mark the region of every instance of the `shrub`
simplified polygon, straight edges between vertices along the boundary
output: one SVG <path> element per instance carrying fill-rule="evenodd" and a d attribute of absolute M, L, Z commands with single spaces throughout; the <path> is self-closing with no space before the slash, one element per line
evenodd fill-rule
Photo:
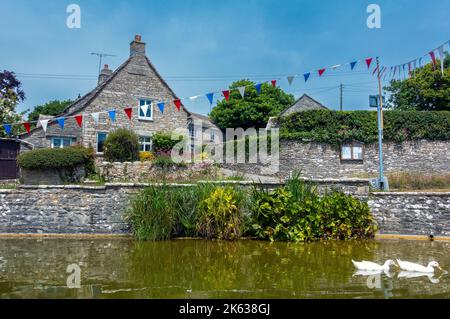
<path fill-rule="evenodd" d="M 156 158 L 155 154 L 152 152 L 144 151 L 140 151 L 139 153 L 139 157 L 140 161 L 144 162 L 147 161 L 154 161 Z"/>
<path fill-rule="evenodd" d="M 104 156 L 106 160 L 112 162 L 116 162 L 135 161 L 139 159 L 139 140 L 137 135 L 133 131 L 123 128 L 119 128 L 109 133 L 104 143 Z"/>
<path fill-rule="evenodd" d="M 18 156 L 17 160 L 20 167 L 33 170 L 46 169 L 51 169 L 72 168 L 84 164 L 87 172 L 94 169 L 93 149 L 89 148 L 85 148 L 76 146 L 78 147 L 71 147 L 59 149 L 45 148 L 28 151 L 23 153 Z"/>
<path fill-rule="evenodd" d="M 175 138 L 174 139 L 170 133 L 160 132 L 156 132 L 152 137 L 152 143 L 154 152 L 158 154 L 158 153 L 163 152 L 167 152 L 171 151 L 174 146 L 183 140 L 183 138 L 181 135 Z"/>
<path fill-rule="evenodd" d="M 253 226 L 254 235 L 262 239 L 289 241 L 310 241 L 322 239 L 343 239 L 372 237 L 376 228 L 367 203 L 358 200 L 349 195 L 339 192 L 333 192 L 320 197 L 313 186 L 309 185 L 295 176 L 287 183 L 286 187 L 270 192 L 264 189 L 254 189 L 252 210 Z"/>
<path fill-rule="evenodd" d="M 377 141 L 377 112 L 371 111 L 355 111 L 345 112 L 326 110 L 311 110 L 292 114 L 288 116 L 277 119 L 280 130 L 280 137 L 284 139 L 293 139 L 320 142 L 336 145 L 352 140 L 356 140 L 365 143 L 372 143 Z M 415 111 L 397 111 L 389 110 L 384 113 L 384 140 L 395 142 L 402 142 L 406 140 L 417 140 L 421 139 L 436 140 L 450 140 L 450 112 L 444 111 L 427 111 L 423 112 Z"/>

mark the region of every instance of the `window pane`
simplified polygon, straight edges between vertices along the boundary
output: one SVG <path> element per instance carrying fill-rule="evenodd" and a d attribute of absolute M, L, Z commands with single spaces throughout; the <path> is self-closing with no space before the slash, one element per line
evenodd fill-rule
<path fill-rule="evenodd" d="M 343 145 L 342 148 L 341 155 L 342 159 L 351 159 L 351 147 L 348 145 Z"/>
<path fill-rule="evenodd" d="M 353 159 L 361 160 L 363 159 L 362 156 L 362 147 L 360 146 L 357 146 L 353 147 Z"/>
<path fill-rule="evenodd" d="M 60 148 L 61 146 L 61 139 L 59 138 L 53 138 L 53 148 Z"/>
<path fill-rule="evenodd" d="M 69 138 L 65 138 L 61 141 L 63 141 L 63 147 L 69 147 L 71 144 L 71 139 Z"/>
<path fill-rule="evenodd" d="M 107 136 L 107 133 L 103 132 L 99 132 L 97 135 L 97 152 L 99 152 L 99 153 L 103 152 L 104 142 Z"/>

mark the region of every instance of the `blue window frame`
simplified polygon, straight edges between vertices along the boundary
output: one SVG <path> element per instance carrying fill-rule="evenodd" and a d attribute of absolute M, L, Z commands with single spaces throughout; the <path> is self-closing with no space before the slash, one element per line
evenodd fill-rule
<path fill-rule="evenodd" d="M 139 106 L 138 114 L 139 114 L 138 118 L 144 120 L 153 120 L 153 112 L 151 100 L 145 99 L 140 99 L 138 108 Z M 146 114 L 145 115 L 141 107 L 144 105 L 146 105 L 148 106 Z"/>
<path fill-rule="evenodd" d="M 51 140 L 51 147 L 54 148 L 64 148 L 68 147 L 72 145 L 74 141 L 74 138 L 70 137 L 52 137 Z"/>

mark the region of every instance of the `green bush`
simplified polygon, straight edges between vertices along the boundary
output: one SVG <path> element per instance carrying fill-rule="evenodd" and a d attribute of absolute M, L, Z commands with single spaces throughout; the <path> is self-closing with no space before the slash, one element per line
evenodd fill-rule
<path fill-rule="evenodd" d="M 334 192 L 319 196 L 314 187 L 294 177 L 287 183 L 286 187 L 270 192 L 264 189 L 255 188 L 253 194 L 252 218 L 254 234 L 259 238 L 264 239 L 286 241 L 310 241 L 324 239 L 343 239 L 372 237 L 375 232 L 376 227 L 367 204 L 341 192 Z"/>
<path fill-rule="evenodd" d="M 107 161 L 114 162 L 118 162 L 135 161 L 139 160 L 139 139 L 137 135 L 131 130 L 123 128 L 119 128 L 109 133 L 104 143 L 104 156 Z"/>
<path fill-rule="evenodd" d="M 183 139 L 182 135 L 175 138 L 174 139 L 170 133 L 162 132 L 156 132 L 152 137 L 152 144 L 154 152 L 158 154 L 158 153 L 163 152 L 167 152 L 171 151 L 174 146 L 183 140 Z"/>
<path fill-rule="evenodd" d="M 22 153 L 18 156 L 17 160 L 20 167 L 33 170 L 44 169 L 50 169 L 73 168 L 84 163 L 87 173 L 94 170 L 94 165 L 93 150 L 89 148 L 78 147 L 59 148 L 55 149 L 49 148 L 37 149 Z"/>
<path fill-rule="evenodd" d="M 377 141 L 377 112 L 371 111 L 353 111 L 345 112 L 326 110 L 312 110 L 308 111 L 296 113 L 277 119 L 280 130 L 280 137 L 283 139 L 289 139 L 321 142 L 336 145 L 349 141 L 355 140 L 366 143 L 372 143 Z M 450 112 L 444 111 L 400 111 L 388 110 L 384 112 L 384 141 L 402 142 L 406 140 L 417 140 L 421 139 L 436 140 L 450 140 Z"/>

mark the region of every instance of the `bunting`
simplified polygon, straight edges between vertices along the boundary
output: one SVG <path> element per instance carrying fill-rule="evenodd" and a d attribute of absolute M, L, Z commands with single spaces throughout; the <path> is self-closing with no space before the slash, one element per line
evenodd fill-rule
<path fill-rule="evenodd" d="M 259 83 L 255 85 L 256 90 L 259 95 L 261 92 L 262 83 Z"/>
<path fill-rule="evenodd" d="M 59 118 L 56 119 L 57 122 L 63 131 L 65 124 L 65 118 L 63 117 Z"/>
<path fill-rule="evenodd" d="M 275 88 L 276 88 L 276 82 L 278 81 L 274 80 L 271 80 L 272 87 Z"/>
<path fill-rule="evenodd" d="M 178 111 L 180 111 L 182 104 L 180 99 L 177 99 L 172 102 L 175 104 L 175 105 Z"/>
<path fill-rule="evenodd" d="M 365 61 L 368 69 L 370 69 L 371 64 L 373 60 L 373 58 L 367 58 Z"/>
<path fill-rule="evenodd" d="M 287 75 L 287 80 L 289 85 L 291 86 L 295 77 L 296 76 L 289 75 L 288 77 Z"/>
<path fill-rule="evenodd" d="M 99 118 L 100 114 L 99 112 L 94 112 L 96 113 L 92 113 L 91 115 L 93 119 L 96 126 L 98 126 L 99 122 Z"/>
<path fill-rule="evenodd" d="M 211 106 L 213 103 L 213 101 L 214 93 L 207 93 L 206 96 Z"/>
<path fill-rule="evenodd" d="M 124 110 L 124 111 L 129 119 L 130 120 L 131 120 L 132 114 L 132 108 L 130 107 L 125 109 Z"/>
<path fill-rule="evenodd" d="M 244 86 L 240 86 L 242 87 L 238 87 L 238 90 L 242 98 L 244 99 L 245 94 L 245 90 L 247 88 Z"/>
<path fill-rule="evenodd" d="M 222 91 L 222 93 L 226 101 L 229 101 L 229 96 L 230 92 L 229 90 L 226 90 Z"/>
<path fill-rule="evenodd" d="M 158 107 L 161 113 L 165 113 L 164 112 L 165 103 L 163 102 L 161 102 L 157 104 Z"/>
<path fill-rule="evenodd" d="M 357 61 L 352 62 L 350 63 L 351 69 L 352 70 L 353 70 L 357 63 Z"/>
<path fill-rule="evenodd" d="M 77 123 L 80 128 L 82 127 L 83 115 L 79 114 L 81 115 L 78 115 L 74 116 L 75 119 Z"/>
<path fill-rule="evenodd" d="M 323 69 L 319 69 L 318 71 L 319 77 L 323 75 L 326 70 L 324 67 Z"/>
<path fill-rule="evenodd" d="M 45 133 L 46 133 L 49 120 L 47 119 L 43 120 L 40 120 L 40 123 L 42 128 Z"/>
<path fill-rule="evenodd" d="M 29 122 L 25 122 L 24 121 L 23 126 L 28 134 L 29 132 L 30 134 L 31 127 L 31 123 Z"/>
<path fill-rule="evenodd" d="M 309 71 L 308 73 L 305 73 L 304 76 L 305 84 L 307 82 L 310 76 L 310 75 Z"/>
<path fill-rule="evenodd" d="M 108 115 L 111 121 L 111 122 L 115 122 L 116 118 L 116 110 L 110 110 L 109 112 L 108 110 Z"/>
<path fill-rule="evenodd" d="M 5 131 L 7 135 L 11 135 L 12 127 L 12 125 L 10 124 L 3 124 Z"/>

